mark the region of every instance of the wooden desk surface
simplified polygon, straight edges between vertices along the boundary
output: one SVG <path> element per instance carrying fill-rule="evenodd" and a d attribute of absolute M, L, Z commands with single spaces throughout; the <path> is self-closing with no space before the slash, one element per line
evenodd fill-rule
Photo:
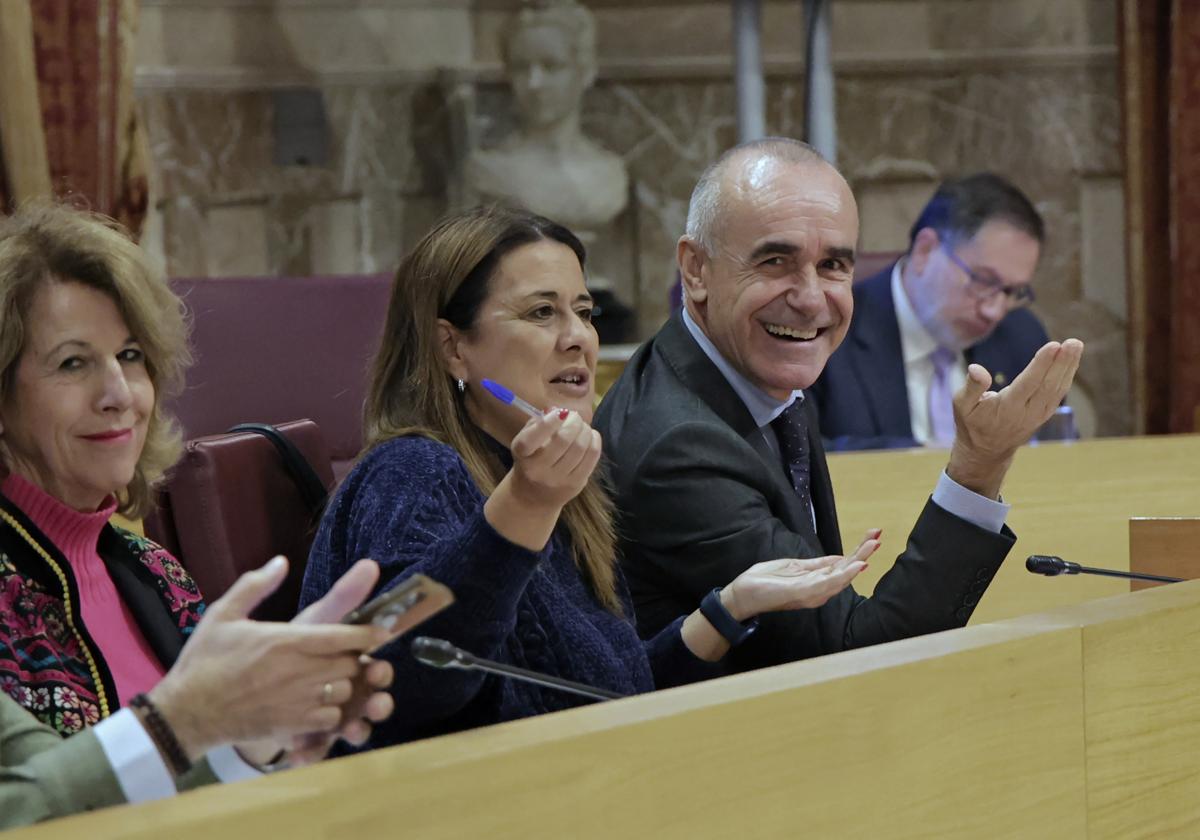
<path fill-rule="evenodd" d="M 1192 632 L 1200 615 L 1200 580 L 1007 621 L 921 637 L 401 746 L 231 786 L 212 788 L 133 808 L 110 809 L 14 833 L 21 838 L 85 837 L 94 840 L 321 838 L 694 838 L 705 837 L 1069 838 L 1200 837 L 1200 713 L 1200 634 Z"/>
<path fill-rule="evenodd" d="M 1083 565 L 1128 570 L 1128 519 L 1137 516 L 1200 516 L 1200 435 L 1100 439 L 1022 448 L 1004 485 L 1004 499 L 1013 505 L 1008 521 L 1019 540 L 973 615 L 972 623 L 993 621 L 1130 591 L 1127 582 L 1092 576 L 1047 578 L 1027 573 L 1023 563 L 1029 554 L 1053 554 Z M 868 527 L 883 527 L 883 544 L 870 569 L 855 584 L 856 589 L 867 594 L 893 562 L 946 462 L 947 452 L 935 450 L 898 451 L 831 454 L 829 460 L 846 547 L 856 545 Z"/>

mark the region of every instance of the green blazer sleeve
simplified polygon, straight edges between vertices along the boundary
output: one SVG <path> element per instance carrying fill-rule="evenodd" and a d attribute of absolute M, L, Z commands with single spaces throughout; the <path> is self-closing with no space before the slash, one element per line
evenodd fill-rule
<path fill-rule="evenodd" d="M 217 784 L 221 782 L 212 770 L 206 758 L 193 766 L 191 770 L 177 779 L 176 783 L 178 791 L 185 791 L 211 784 Z"/>
<path fill-rule="evenodd" d="M 8 696 L 0 694 L 0 828 L 7 828 L 125 802 L 125 797 L 96 737 L 88 730 L 64 740 L 53 730 L 43 725 Z"/>
<path fill-rule="evenodd" d="M 98 740 L 90 729 L 65 739 L 52 729 L 43 725 L 8 696 L 0 694 L 0 830 L 127 802 L 119 782 Z M 218 782 L 207 761 L 201 761 L 188 773 L 177 780 L 177 789 L 184 790 Z"/>

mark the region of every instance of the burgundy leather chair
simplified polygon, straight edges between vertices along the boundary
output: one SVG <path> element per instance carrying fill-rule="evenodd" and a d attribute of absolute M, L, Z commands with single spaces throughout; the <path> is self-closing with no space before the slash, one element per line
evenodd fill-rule
<path fill-rule="evenodd" d="M 160 508 L 143 522 L 147 536 L 171 551 L 192 575 L 209 604 L 222 595 L 242 573 L 258 568 L 277 553 L 287 556 L 291 564 L 284 585 L 255 612 L 256 619 L 287 620 L 295 614 L 307 556 L 317 524 L 312 504 L 286 467 L 282 456 L 267 438 L 246 431 L 198 438 L 187 443 L 184 454 L 160 491 Z M 312 420 L 298 420 L 276 426 L 306 459 L 327 491 L 334 483 L 328 450 L 319 427 Z"/>
<path fill-rule="evenodd" d="M 389 299 L 391 280 L 386 274 L 331 277 L 265 277 L 172 279 L 171 288 L 184 300 L 192 323 L 191 343 L 196 362 L 187 372 L 184 392 L 168 402 L 167 409 L 179 419 L 187 439 L 223 433 L 235 424 L 253 422 L 277 424 L 300 417 L 312 418 L 320 427 L 328 443 L 336 477 L 343 477 L 361 448 L 362 411 L 370 362 L 378 347 Z"/>

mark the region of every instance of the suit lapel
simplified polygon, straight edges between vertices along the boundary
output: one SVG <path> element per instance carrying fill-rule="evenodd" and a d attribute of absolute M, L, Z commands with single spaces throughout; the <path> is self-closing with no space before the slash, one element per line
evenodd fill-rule
<path fill-rule="evenodd" d="M 816 524 L 817 535 L 824 554 L 831 555 L 841 554 L 843 550 L 831 480 L 818 426 L 818 415 L 812 400 L 805 399 L 805 407 L 808 418 L 808 433 L 810 449 L 810 488 Z"/>
<path fill-rule="evenodd" d="M 992 341 L 994 334 L 982 342 L 966 350 L 964 356 L 967 364 L 979 364 L 989 371 L 993 377 L 990 390 L 998 391 L 1009 384 L 1014 376 L 1020 372 L 1009 369 L 1007 354 L 999 352 Z"/>
<path fill-rule="evenodd" d="M 740 398 L 718 368 L 704 353 L 683 323 L 681 314 L 675 313 L 661 331 L 655 342 L 663 359 L 689 391 L 699 398 L 740 436 L 747 439 L 758 429 L 753 418 Z"/>
<path fill-rule="evenodd" d="M 765 472 L 775 486 L 778 498 L 784 499 L 785 511 L 775 511 L 789 528 L 802 535 L 813 535 L 812 516 L 802 506 L 780 457 L 770 446 L 745 405 L 721 372 L 705 354 L 688 331 L 680 315 L 676 314 L 669 320 L 655 340 L 660 356 L 690 392 L 703 401 L 716 415 L 736 432 L 762 459 Z M 823 451 L 820 443 L 817 416 L 811 400 L 806 400 L 810 449 L 813 454 L 812 469 L 812 492 L 819 530 L 825 517 L 833 516 L 832 537 L 839 544 L 832 494 Z M 828 527 L 819 533 L 831 533 Z"/>
<path fill-rule="evenodd" d="M 885 429 L 903 428 L 906 435 L 911 435 L 911 422 L 901 341 L 891 288 L 891 267 L 864 282 L 857 296 L 849 343 L 850 359 L 858 379 L 863 385 L 865 408 L 870 413 L 876 434 L 883 434 Z"/>

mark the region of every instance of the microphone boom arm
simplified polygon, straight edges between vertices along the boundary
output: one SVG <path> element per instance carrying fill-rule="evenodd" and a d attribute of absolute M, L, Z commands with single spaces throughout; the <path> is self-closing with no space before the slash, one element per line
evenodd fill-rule
<path fill-rule="evenodd" d="M 1162 576 L 1145 573 L 1123 572 L 1092 567 L 1080 566 L 1078 570 L 1070 573 L 1075 574 L 1081 573 L 1120 578 L 1167 583 L 1184 582 L 1181 578 Z"/>
<path fill-rule="evenodd" d="M 480 670 L 563 691 L 597 701 L 620 699 L 625 695 L 557 677 L 478 657 L 441 639 L 422 636 L 415 638 L 411 647 L 414 657 L 421 663 L 431 667 L 446 669 Z"/>
<path fill-rule="evenodd" d="M 490 660 L 481 659 L 468 654 L 467 661 L 453 666 L 468 669 L 478 669 L 519 679 L 568 692 L 594 700 L 604 700 L 619 699 L 625 696 L 608 690 L 585 685 L 553 676 Z"/>
<path fill-rule="evenodd" d="M 1163 583 L 1183 582 L 1183 579 L 1149 574 L 1088 567 L 1068 561 L 1056 556 L 1044 555 L 1033 555 L 1027 558 L 1026 565 L 1027 570 L 1033 573 L 1049 576 L 1087 574 L 1134 580 L 1140 580 Z"/>

